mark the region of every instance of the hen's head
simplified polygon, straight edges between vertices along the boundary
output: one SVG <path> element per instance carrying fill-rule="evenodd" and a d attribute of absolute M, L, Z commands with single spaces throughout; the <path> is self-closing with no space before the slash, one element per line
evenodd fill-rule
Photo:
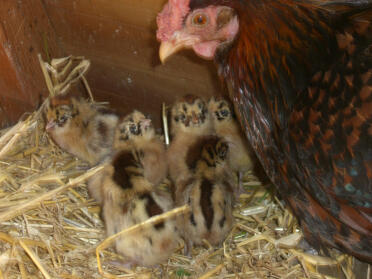
<path fill-rule="evenodd" d="M 211 5 L 201 8 L 194 8 L 196 0 L 170 0 L 158 15 L 157 20 L 158 29 L 157 32 L 157 37 L 161 44 L 159 54 L 161 61 L 164 62 L 166 58 L 178 51 L 185 48 L 192 48 L 196 54 L 206 59 L 212 59 L 214 56 L 218 47 L 234 40 L 239 28 L 238 18 L 233 9 L 226 6 Z"/>

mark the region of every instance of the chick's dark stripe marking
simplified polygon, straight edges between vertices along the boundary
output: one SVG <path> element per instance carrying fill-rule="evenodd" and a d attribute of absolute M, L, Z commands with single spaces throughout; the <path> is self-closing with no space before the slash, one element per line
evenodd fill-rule
<path fill-rule="evenodd" d="M 163 211 L 155 201 L 151 195 L 147 193 L 142 195 L 140 196 L 142 197 L 139 198 L 147 200 L 146 203 L 146 211 L 149 217 L 154 217 L 152 216 L 158 215 L 163 213 Z M 160 222 L 154 226 L 157 230 L 164 228 L 164 222 Z"/>
<path fill-rule="evenodd" d="M 219 137 L 215 136 L 202 136 L 204 137 L 199 137 L 197 141 L 190 147 L 187 153 L 186 159 L 186 163 L 189 169 L 195 169 L 198 160 L 202 158 L 203 148 L 210 146 L 215 147 L 219 141 Z M 210 162 L 206 161 L 209 166 Z M 213 157 L 213 153 L 212 156 L 210 157 Z"/>
<path fill-rule="evenodd" d="M 117 185 L 124 189 L 132 189 L 133 187 L 132 183 L 130 181 L 130 176 L 126 170 L 127 167 L 132 167 L 137 165 L 137 162 L 131 151 L 122 151 L 115 157 L 112 163 L 114 170 L 113 179 Z"/>
<path fill-rule="evenodd" d="M 214 213 L 212 201 L 213 187 L 214 186 L 212 182 L 208 179 L 205 178 L 202 180 L 201 187 L 200 204 L 202 211 L 206 224 L 207 229 L 210 230 L 212 226 L 214 217 Z"/>

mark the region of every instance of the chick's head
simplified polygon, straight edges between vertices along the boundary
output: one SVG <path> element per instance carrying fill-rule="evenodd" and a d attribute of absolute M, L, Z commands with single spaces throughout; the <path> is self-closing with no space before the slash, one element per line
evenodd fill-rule
<path fill-rule="evenodd" d="M 186 131 L 190 130 L 194 128 L 201 128 L 205 127 L 209 125 L 209 118 L 207 106 L 205 102 L 202 99 L 192 95 L 186 95 L 181 101 L 174 104 L 172 108 L 171 113 L 172 128 L 177 130 Z"/>
<path fill-rule="evenodd" d="M 119 123 L 117 128 L 116 139 L 115 138 L 116 143 L 127 143 L 130 141 L 134 141 L 145 138 L 150 139 L 155 136 L 155 131 L 150 118 L 145 116 L 144 114 L 136 110 L 130 114 L 123 118 L 123 120 Z"/>
<path fill-rule="evenodd" d="M 53 98 L 49 100 L 47 107 L 45 115 L 46 115 L 46 126 L 45 128 L 47 132 L 53 134 L 65 129 L 68 129 L 71 124 L 72 120 L 79 115 L 79 102 L 73 98 L 67 99 L 57 98 Z"/>
<path fill-rule="evenodd" d="M 212 118 L 215 123 L 218 122 L 216 123 L 227 121 L 233 119 L 233 110 L 231 105 L 227 100 L 219 98 L 212 97 L 209 102 L 208 104 L 208 108 L 210 112 Z"/>

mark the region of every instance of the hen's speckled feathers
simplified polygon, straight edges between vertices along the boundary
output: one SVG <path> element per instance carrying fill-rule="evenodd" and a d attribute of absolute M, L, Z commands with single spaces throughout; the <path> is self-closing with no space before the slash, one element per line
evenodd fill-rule
<path fill-rule="evenodd" d="M 244 0 L 187 0 L 189 12 L 184 17 L 192 16 L 195 10 L 201 11 L 212 6 L 228 6 L 235 11 L 239 21 L 239 30 L 232 43 L 220 45 L 215 54 L 215 58 L 220 75 L 227 81 L 231 97 L 243 128 L 266 172 L 298 217 L 307 236 L 313 245 L 326 244 L 354 255 L 365 261 L 372 262 L 372 146 L 372 28 L 372 2 L 368 0 L 352 1 Z M 183 30 L 177 37 L 169 36 L 173 40 L 183 41 L 179 37 L 187 32 Z M 162 51 L 169 53 L 171 42 Z"/>

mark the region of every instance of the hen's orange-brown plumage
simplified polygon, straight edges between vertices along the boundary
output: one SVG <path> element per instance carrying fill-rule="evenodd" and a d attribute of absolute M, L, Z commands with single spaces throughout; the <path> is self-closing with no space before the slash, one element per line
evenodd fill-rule
<path fill-rule="evenodd" d="M 368 262 L 372 262 L 372 169 L 372 21 L 372 2 L 367 0 L 337 2 L 332 1 L 254 0 L 184 0 L 189 3 L 184 22 L 197 10 L 201 13 L 212 5 L 228 7 L 234 11 L 239 23 L 239 30 L 232 41 L 224 41 L 215 36 L 210 40 L 221 40 L 214 57 L 220 74 L 229 84 L 230 94 L 245 132 L 265 170 L 300 221 L 308 240 L 315 246 L 322 244 L 340 249 Z M 180 40 L 184 26 L 173 26 L 175 36 L 167 35 L 171 40 Z M 191 37 L 198 45 L 203 41 L 193 33 Z M 164 43 L 163 35 L 158 33 L 158 38 Z M 170 0 L 170 5 L 178 0 Z M 199 48 L 192 47 L 198 53 Z"/>

